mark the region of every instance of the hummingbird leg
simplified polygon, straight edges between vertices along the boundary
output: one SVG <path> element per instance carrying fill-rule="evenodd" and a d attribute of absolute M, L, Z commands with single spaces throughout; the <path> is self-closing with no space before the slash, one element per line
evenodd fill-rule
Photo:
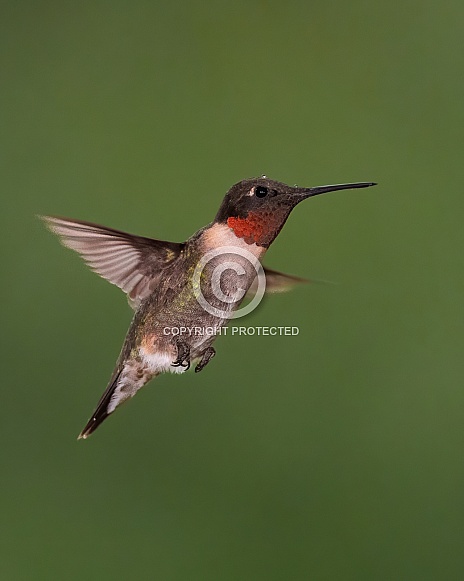
<path fill-rule="evenodd" d="M 176 341 L 177 351 L 177 359 L 171 363 L 171 366 L 176 367 L 185 367 L 187 371 L 190 367 L 190 348 L 188 344 L 181 341 Z"/>
<path fill-rule="evenodd" d="M 200 361 L 196 366 L 195 368 L 195 372 L 200 372 L 209 362 L 216 354 L 216 350 L 212 347 L 208 347 L 208 349 L 204 352 Z"/>

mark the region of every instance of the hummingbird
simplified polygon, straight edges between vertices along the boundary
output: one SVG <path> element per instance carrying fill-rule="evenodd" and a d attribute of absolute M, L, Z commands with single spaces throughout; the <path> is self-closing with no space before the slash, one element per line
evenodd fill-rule
<path fill-rule="evenodd" d="M 212 345 L 220 330 L 234 317 L 246 295 L 254 292 L 264 278 L 265 292 L 281 292 L 308 280 L 263 267 L 261 262 L 268 248 L 277 237 L 294 207 L 305 199 L 332 191 L 375 186 L 374 182 L 360 182 L 305 188 L 287 185 L 263 176 L 243 180 L 232 186 L 226 194 L 213 221 L 182 243 L 163 241 L 131 234 L 85 221 L 49 216 L 41 216 L 50 230 L 59 236 L 63 245 L 78 252 L 92 270 L 125 292 L 134 315 L 108 385 L 89 420 L 77 438 L 84 439 L 93 433 L 99 425 L 123 403 L 133 397 L 147 382 L 164 372 L 184 373 L 195 362 L 195 372 L 202 371 L 216 354 Z"/>

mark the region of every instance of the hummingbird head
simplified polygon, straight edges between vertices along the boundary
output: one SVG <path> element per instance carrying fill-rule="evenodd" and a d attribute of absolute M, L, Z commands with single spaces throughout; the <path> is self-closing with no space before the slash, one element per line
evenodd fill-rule
<path fill-rule="evenodd" d="M 377 184 L 370 182 L 363 182 L 323 186 L 308 188 L 293 187 L 277 181 L 271 180 L 264 176 L 263 177 L 243 180 L 233 185 L 227 193 L 216 216 L 215 222 L 225 224 L 231 228 L 237 237 L 242 238 L 249 244 L 255 244 L 267 248 L 273 241 L 279 233 L 293 208 L 304 199 L 324 193 L 337 190 L 367 187 Z"/>

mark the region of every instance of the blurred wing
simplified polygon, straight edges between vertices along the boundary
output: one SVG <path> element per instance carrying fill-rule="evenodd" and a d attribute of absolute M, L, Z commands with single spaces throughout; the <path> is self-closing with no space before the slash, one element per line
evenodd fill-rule
<path fill-rule="evenodd" d="M 76 251 L 82 256 L 91 269 L 128 294 L 129 301 L 134 308 L 153 291 L 161 277 L 163 269 L 178 257 L 183 248 L 183 244 L 161 241 L 133 235 L 87 222 L 48 216 L 41 216 L 50 230 L 59 236 L 63 245 Z"/>
<path fill-rule="evenodd" d="M 263 267 L 266 278 L 266 293 L 272 293 L 285 292 L 300 284 L 306 283 L 307 284 L 313 281 L 291 275 L 289 275 Z M 257 276 L 246 294 L 253 297 L 258 289 L 258 280 Z"/>

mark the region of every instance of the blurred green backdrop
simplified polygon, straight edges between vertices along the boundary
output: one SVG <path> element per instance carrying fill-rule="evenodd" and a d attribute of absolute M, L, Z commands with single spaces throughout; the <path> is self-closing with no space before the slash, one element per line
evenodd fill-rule
<path fill-rule="evenodd" d="M 296 2 L 97 2 L 4 2 L 0 8 L 2 248 L 3 269 L 1 451 L 2 540 L 0 571 L 1 579 L 321 580 L 464 579 L 463 478 L 464 417 L 462 306 L 464 91 L 463 2 Z M 85 219 L 160 239 L 182 240 L 212 219 L 224 194 L 233 182 L 262 173 L 280 181 L 309 185 L 364 180 L 379 181 L 376 189 L 334 193 L 307 202 L 296 208 L 265 263 L 298 275 L 337 281 L 338 285 L 315 285 L 270 298 L 243 323 L 249 325 L 299 325 L 298 337 L 219 338 L 217 359 L 200 375 L 160 377 L 117 413 L 87 442 L 75 440 L 107 383 L 132 314 L 122 293 L 89 271 L 75 254 L 62 248 L 34 216 L 41 212 Z"/>

